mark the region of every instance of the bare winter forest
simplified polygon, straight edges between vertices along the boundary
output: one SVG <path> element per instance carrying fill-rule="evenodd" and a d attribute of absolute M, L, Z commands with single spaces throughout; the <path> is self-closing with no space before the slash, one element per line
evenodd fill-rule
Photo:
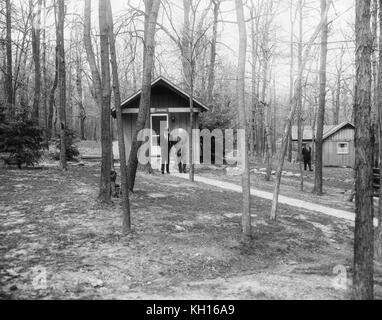
<path fill-rule="evenodd" d="M 94 0 L 1 0 L 0 5 L 0 299 L 300 299 L 346 299 L 369 300 L 382 298 L 382 209 L 381 197 L 382 140 L 382 0 Z"/>

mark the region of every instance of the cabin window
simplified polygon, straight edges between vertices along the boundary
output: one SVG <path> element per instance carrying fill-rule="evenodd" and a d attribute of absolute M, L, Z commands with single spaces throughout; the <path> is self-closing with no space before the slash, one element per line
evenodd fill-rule
<path fill-rule="evenodd" d="M 337 149 L 337 154 L 349 154 L 349 143 L 347 142 L 340 142 L 339 144 L 338 142 Z"/>

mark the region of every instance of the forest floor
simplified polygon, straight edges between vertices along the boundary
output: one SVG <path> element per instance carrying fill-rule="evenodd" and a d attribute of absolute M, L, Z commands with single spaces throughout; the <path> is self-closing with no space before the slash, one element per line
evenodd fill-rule
<path fill-rule="evenodd" d="M 103 207 L 96 202 L 100 168 L 98 162 L 85 162 L 83 166 L 71 165 L 68 172 L 63 172 L 51 165 L 33 170 L 0 170 L 0 299 L 239 299 L 345 299 L 350 297 L 345 285 L 350 285 L 351 273 L 353 227 L 345 221 L 281 205 L 279 221 L 272 224 L 267 218 L 270 208 L 270 201 L 252 198 L 253 238 L 250 247 L 240 244 L 241 200 L 236 193 L 186 181 L 170 176 L 138 174 L 136 190 L 131 199 L 134 233 L 129 237 L 121 237 L 121 212 L 118 199 L 112 207 Z M 382 270 L 376 268 L 376 297 L 382 297 Z M 348 282 L 341 282 L 334 272 L 336 266 L 347 274 Z"/>
<path fill-rule="evenodd" d="M 252 197 L 253 240 L 249 246 L 243 246 L 240 241 L 241 227 L 241 200 L 237 193 L 223 190 L 199 183 L 193 183 L 172 176 L 138 174 L 135 193 L 131 197 L 133 235 L 124 238 L 121 233 L 121 209 L 117 198 L 113 206 L 102 206 L 96 201 L 99 181 L 100 165 L 98 161 L 86 161 L 70 165 L 68 172 L 59 171 L 56 162 L 43 163 L 42 168 L 18 170 L 0 168 L 0 299 L 345 299 L 350 298 L 353 226 L 347 221 L 317 214 L 304 210 L 281 205 L 279 220 L 275 223 L 269 222 L 270 201 Z M 316 198 L 307 191 L 302 197 L 343 209 L 347 206 L 339 200 L 328 203 L 323 197 L 331 197 L 332 191 L 347 187 L 352 170 L 325 169 L 324 176 L 337 177 L 344 184 L 331 190 L 325 196 Z M 227 175 L 224 170 L 217 168 L 198 170 L 198 174 L 237 183 L 238 177 Z M 299 178 L 283 178 L 282 194 L 298 197 Z M 98 144 L 80 144 L 81 153 L 91 158 L 99 156 Z M 252 179 L 253 186 L 271 190 L 272 183 L 264 183 L 262 174 L 253 174 Z M 382 298 L 382 267 L 376 265 L 376 297 Z M 263 168 L 260 162 L 252 168 Z"/>

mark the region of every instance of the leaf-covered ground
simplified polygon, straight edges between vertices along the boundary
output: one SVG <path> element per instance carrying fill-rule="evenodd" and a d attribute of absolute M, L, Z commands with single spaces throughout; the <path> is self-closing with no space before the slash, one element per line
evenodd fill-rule
<path fill-rule="evenodd" d="M 193 299 L 197 298 L 242 299 L 341 299 L 350 297 L 347 291 L 335 286 L 333 268 L 338 265 L 345 266 L 351 280 L 352 228 L 346 222 L 287 207 L 281 207 L 279 222 L 272 224 L 267 219 L 271 204 L 265 200 L 252 198 L 253 240 L 251 246 L 243 247 L 240 243 L 241 200 L 239 194 L 219 190 L 200 184 L 194 184 L 165 175 L 138 175 L 136 193 L 132 196 L 133 236 L 121 237 L 121 214 L 118 199 L 112 207 L 102 207 L 96 202 L 100 168 L 99 164 L 87 162 L 84 167 L 72 165 L 66 173 L 50 166 L 39 170 L 0 170 L 0 299 L 129 299 L 136 298 Z M 47 273 L 46 287 L 35 286 L 39 269 Z"/>

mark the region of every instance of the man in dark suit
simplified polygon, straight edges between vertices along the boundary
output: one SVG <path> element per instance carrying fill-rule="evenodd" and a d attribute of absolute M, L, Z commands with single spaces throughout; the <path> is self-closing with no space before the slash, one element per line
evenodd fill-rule
<path fill-rule="evenodd" d="M 309 171 L 313 171 L 312 167 L 311 156 L 312 150 L 310 146 L 305 144 L 304 143 L 302 151 L 302 155 L 304 163 L 304 170 L 307 171 L 307 167 L 309 166 Z"/>
<path fill-rule="evenodd" d="M 170 137 L 168 128 L 167 130 L 166 128 L 162 141 L 161 146 L 161 161 L 162 159 L 161 168 L 161 173 L 164 174 L 165 174 L 165 168 L 168 175 L 169 173 L 170 175 L 170 152 L 171 146 L 169 137 Z"/>

